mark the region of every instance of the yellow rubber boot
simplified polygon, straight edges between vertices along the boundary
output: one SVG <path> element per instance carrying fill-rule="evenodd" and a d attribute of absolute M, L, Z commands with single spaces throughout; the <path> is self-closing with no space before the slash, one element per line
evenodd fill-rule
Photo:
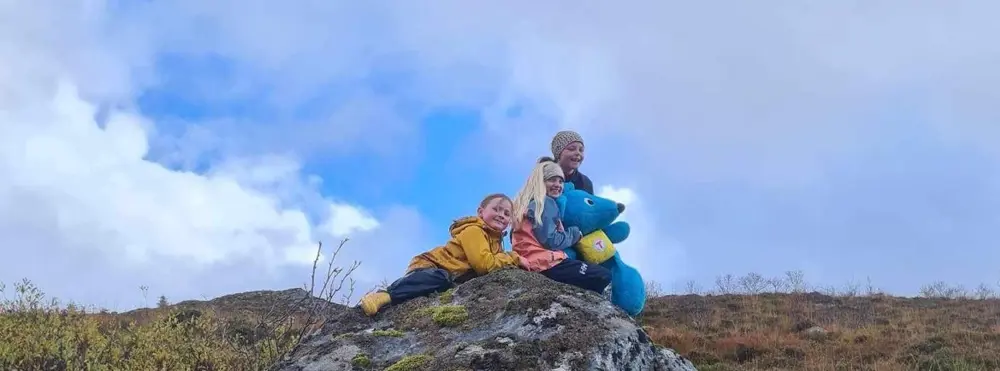
<path fill-rule="evenodd" d="M 374 316 L 383 306 L 387 305 L 392 301 L 388 293 L 384 291 L 377 291 L 365 295 L 360 301 L 359 305 L 367 316 Z"/>

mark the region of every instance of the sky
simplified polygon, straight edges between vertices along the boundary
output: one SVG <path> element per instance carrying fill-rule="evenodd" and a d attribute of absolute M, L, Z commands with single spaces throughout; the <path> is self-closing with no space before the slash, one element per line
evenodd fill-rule
<path fill-rule="evenodd" d="M 411 256 L 446 242 L 450 221 L 474 213 L 481 197 L 496 191 L 514 195 L 557 130 L 574 129 L 584 137 L 588 154 L 582 167 L 601 195 L 626 203 L 633 234 L 619 246 L 623 259 L 670 291 L 693 281 L 709 289 L 717 276 L 755 272 L 769 277 L 800 269 L 814 286 L 837 286 L 869 280 L 891 294 L 916 295 L 922 285 L 938 281 L 969 287 L 1000 282 L 1000 105 L 1000 46 L 985 35 L 1000 34 L 997 2 L 983 1 L 691 2 L 671 1 L 474 3 L 452 0 L 422 2 L 264 1 L 13 0 L 0 3 L 0 282 L 11 284 L 27 278 L 52 297 L 118 311 L 152 304 L 160 294 L 172 301 L 210 298 L 241 291 L 300 287 L 308 281 L 318 240 L 327 258 L 340 239 L 349 238 L 335 263 L 362 262 L 354 276 L 358 293 L 402 274 Z"/>

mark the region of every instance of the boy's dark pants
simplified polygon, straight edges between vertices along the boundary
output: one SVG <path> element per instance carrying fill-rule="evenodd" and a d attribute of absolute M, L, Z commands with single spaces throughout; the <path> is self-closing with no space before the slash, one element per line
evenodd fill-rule
<path fill-rule="evenodd" d="M 454 286 L 454 282 L 447 270 L 436 268 L 420 268 L 411 271 L 395 281 L 386 289 L 390 296 L 392 305 L 399 304 L 414 298 L 427 295 L 438 292 L 442 292 Z"/>
<path fill-rule="evenodd" d="M 599 265 L 592 265 L 576 259 L 566 259 L 551 268 L 540 273 L 553 280 L 596 292 L 602 294 L 611 281 L 611 271 L 604 267 Z"/>

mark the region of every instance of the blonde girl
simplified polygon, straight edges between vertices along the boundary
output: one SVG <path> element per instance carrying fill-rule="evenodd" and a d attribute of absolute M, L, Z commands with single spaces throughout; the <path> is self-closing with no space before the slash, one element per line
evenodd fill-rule
<path fill-rule="evenodd" d="M 514 201 L 511 240 L 512 249 L 523 259 L 522 266 L 527 270 L 540 273 L 553 280 L 601 293 L 610 284 L 611 272 L 600 265 L 589 265 L 579 260 L 569 258 L 563 250 L 571 248 L 579 241 L 582 235 L 579 229 L 572 226 L 564 229 L 560 219 L 560 211 L 556 199 L 562 195 L 565 177 L 562 168 L 551 157 L 541 157 Z"/>

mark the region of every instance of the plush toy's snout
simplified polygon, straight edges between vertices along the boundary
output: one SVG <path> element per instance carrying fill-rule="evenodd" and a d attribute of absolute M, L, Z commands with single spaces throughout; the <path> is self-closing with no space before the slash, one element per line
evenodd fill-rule
<path fill-rule="evenodd" d="M 621 203 L 617 203 L 617 209 L 619 214 L 623 213 L 625 209 L 625 205 Z"/>

